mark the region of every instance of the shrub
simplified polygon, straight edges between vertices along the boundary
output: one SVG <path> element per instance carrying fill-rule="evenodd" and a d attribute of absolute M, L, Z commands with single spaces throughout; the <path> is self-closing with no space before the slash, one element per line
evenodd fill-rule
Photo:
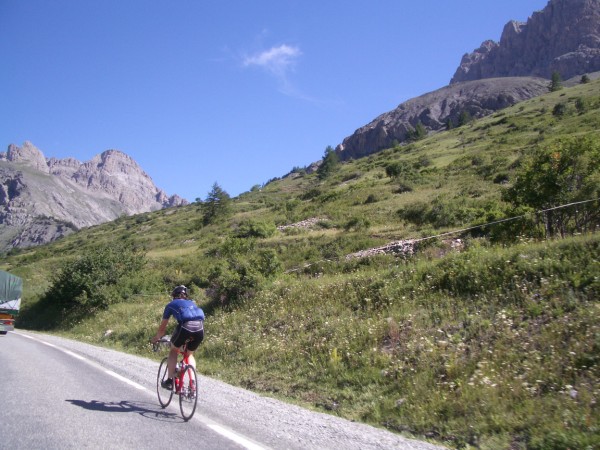
<path fill-rule="evenodd" d="M 312 188 L 303 194 L 300 198 L 303 200 L 311 200 L 315 198 L 316 198 L 322 194 L 322 191 L 318 188 Z"/>
<path fill-rule="evenodd" d="M 580 97 L 576 100 L 575 105 L 576 109 L 578 113 L 582 114 L 586 112 L 588 108 L 588 103 L 586 99 Z"/>
<path fill-rule="evenodd" d="M 551 78 L 551 82 L 549 86 L 549 91 L 554 92 L 562 89 L 562 79 L 561 75 L 557 72 L 556 71 L 552 73 Z"/>
<path fill-rule="evenodd" d="M 264 281 L 278 274 L 281 270 L 281 265 L 274 250 L 270 249 L 257 250 L 254 241 L 246 239 L 229 238 L 213 253 L 217 260 L 208 270 L 208 281 L 209 289 L 208 293 L 211 298 L 224 306 L 232 306 L 251 298 L 256 294 Z"/>
<path fill-rule="evenodd" d="M 426 221 L 425 215 L 426 215 L 428 208 L 428 204 L 424 202 L 415 202 L 404 207 L 398 210 L 398 214 L 400 218 L 406 221 L 413 223 L 417 225 L 423 225 Z"/>
<path fill-rule="evenodd" d="M 388 164 L 385 168 L 385 172 L 388 177 L 393 179 L 397 179 L 401 177 L 406 177 L 411 175 L 413 171 L 412 167 L 406 162 L 395 162 Z"/>
<path fill-rule="evenodd" d="M 370 204 L 375 203 L 379 201 L 376 195 L 374 194 L 370 194 L 367 198 L 364 203 L 366 204 Z"/>
<path fill-rule="evenodd" d="M 235 233 L 235 237 L 246 238 L 266 238 L 271 236 L 275 233 L 276 229 L 275 225 L 271 223 L 261 222 L 248 220 L 240 223 Z"/>
<path fill-rule="evenodd" d="M 91 249 L 76 259 L 68 261 L 60 268 L 54 277 L 50 288 L 43 298 L 44 302 L 62 305 L 67 309 L 77 309 L 81 312 L 91 313 L 98 309 L 106 308 L 109 304 L 124 300 L 134 291 L 134 287 L 129 283 L 129 279 L 141 272 L 146 262 L 144 253 L 129 244 L 116 244 L 109 246 L 98 246 Z"/>
<path fill-rule="evenodd" d="M 504 184 L 508 183 L 509 179 L 509 175 L 507 173 L 503 172 L 498 174 L 494 177 L 493 182 L 496 184 Z"/>
<path fill-rule="evenodd" d="M 347 232 L 352 230 L 356 231 L 368 229 L 371 224 L 369 220 L 363 217 L 353 217 L 345 223 L 344 228 Z"/>
<path fill-rule="evenodd" d="M 580 138 L 564 139 L 549 147 L 539 147 L 530 155 L 524 158 L 514 184 L 503 193 L 503 198 L 516 206 L 527 206 L 537 210 L 546 210 L 542 216 L 546 233 L 550 236 L 560 233 L 562 235 L 574 231 L 582 231 L 593 229 L 600 221 L 597 202 L 584 204 L 577 208 L 569 208 L 553 209 L 553 207 L 591 199 L 597 199 L 600 195 L 600 141 L 595 138 Z"/>
<path fill-rule="evenodd" d="M 422 168 L 429 167 L 432 163 L 431 159 L 426 155 L 421 155 L 418 159 L 414 166 L 415 166 L 416 169 L 420 169 Z"/>
<path fill-rule="evenodd" d="M 361 173 L 359 172 L 352 172 L 354 173 L 347 174 L 342 177 L 342 182 L 345 182 L 357 179 L 361 177 Z"/>
<path fill-rule="evenodd" d="M 411 192 L 413 191 L 413 187 L 410 185 L 403 182 L 399 182 L 397 187 L 393 192 L 397 194 L 402 194 L 407 192 Z"/>
<path fill-rule="evenodd" d="M 558 118 L 562 117 L 566 114 L 567 110 L 567 105 L 564 103 L 559 103 L 554 106 L 554 107 L 552 111 L 553 116 L 558 117 Z"/>

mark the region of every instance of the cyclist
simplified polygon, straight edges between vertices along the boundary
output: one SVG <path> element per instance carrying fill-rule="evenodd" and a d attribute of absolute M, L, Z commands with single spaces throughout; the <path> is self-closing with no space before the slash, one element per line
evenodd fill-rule
<path fill-rule="evenodd" d="M 196 304 L 194 300 L 188 299 L 188 290 L 185 286 L 181 285 L 174 288 L 171 294 L 172 299 L 166 306 L 157 332 L 151 341 L 154 345 L 157 342 L 165 335 L 169 318 L 172 316 L 177 320 L 178 324 L 172 335 L 170 351 L 168 357 L 168 378 L 161 383 L 162 387 L 169 390 L 173 388 L 173 379 L 178 353 L 178 348 L 184 345 L 186 340 L 190 339 L 187 345 L 186 354 L 189 358 L 189 363 L 196 369 L 196 364 L 193 353 L 202 341 L 204 337 L 204 333 L 203 324 L 205 317 L 203 310 Z"/>

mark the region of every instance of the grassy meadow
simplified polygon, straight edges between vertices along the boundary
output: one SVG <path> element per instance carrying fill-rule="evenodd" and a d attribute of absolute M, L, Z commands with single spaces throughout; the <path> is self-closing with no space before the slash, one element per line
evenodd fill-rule
<path fill-rule="evenodd" d="M 206 312 L 206 340 L 198 352 L 199 372 L 236 385 L 325 412 L 457 448 L 506 449 L 588 449 L 600 448 L 600 285 L 598 196 L 600 187 L 600 79 L 552 92 L 479 120 L 356 160 L 339 163 L 327 175 L 296 167 L 287 175 L 256 186 L 228 202 L 228 208 L 207 221 L 207 202 L 128 217 L 80 231 L 46 246 L 12 251 L 0 261 L 0 267 L 24 278 L 24 300 L 17 326 L 49 332 L 154 358 L 147 341 L 155 332 L 171 287 L 185 283 Z M 346 258 L 349 254 L 401 240 L 418 240 L 415 254 L 381 254 L 363 258 Z M 540 173 L 557 174 L 551 182 L 570 189 L 538 190 Z M 578 204 L 542 214 L 538 211 L 572 202 Z M 573 164 L 563 164 L 562 155 L 574 154 Z M 285 227 L 312 218 L 308 226 Z M 548 161 L 533 156 L 548 150 Z"/>

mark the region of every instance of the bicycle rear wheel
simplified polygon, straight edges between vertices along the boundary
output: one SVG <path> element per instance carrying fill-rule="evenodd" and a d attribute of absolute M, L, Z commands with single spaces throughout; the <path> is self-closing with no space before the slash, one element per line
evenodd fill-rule
<path fill-rule="evenodd" d="M 162 407 L 165 408 L 169 405 L 172 399 L 173 395 L 173 390 L 169 390 L 162 388 L 161 384 L 164 379 L 165 381 L 168 377 L 167 357 L 165 357 L 160 364 L 157 376 L 157 393 L 159 402 Z"/>
<path fill-rule="evenodd" d="M 197 388 L 198 387 L 196 371 L 192 365 L 187 365 L 181 377 L 181 391 L 179 395 L 179 400 L 181 413 L 184 420 L 188 421 L 194 414 L 197 404 L 198 395 Z"/>

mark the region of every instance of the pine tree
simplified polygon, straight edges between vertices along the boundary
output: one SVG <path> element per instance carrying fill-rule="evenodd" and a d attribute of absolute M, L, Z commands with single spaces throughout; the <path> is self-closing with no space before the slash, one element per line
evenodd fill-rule
<path fill-rule="evenodd" d="M 215 182 L 211 190 L 207 195 L 205 202 L 201 205 L 204 213 L 203 221 L 205 225 L 207 225 L 214 222 L 217 218 L 225 216 L 229 210 L 230 197 L 228 193 L 219 186 L 217 182 Z"/>
<path fill-rule="evenodd" d="M 552 76 L 550 86 L 550 91 L 553 92 L 557 91 L 561 89 L 562 89 L 562 79 L 559 73 L 555 71 L 555 72 L 552 73 Z"/>
<path fill-rule="evenodd" d="M 411 135 L 412 140 L 420 140 L 426 137 L 427 135 L 427 131 L 423 124 L 420 121 L 416 124 L 414 132 Z"/>
<path fill-rule="evenodd" d="M 318 176 L 321 180 L 327 177 L 332 173 L 339 163 L 339 158 L 333 147 L 327 146 L 323 157 L 322 162 L 317 171 Z"/>
<path fill-rule="evenodd" d="M 459 117 L 458 124 L 459 127 L 467 124 L 472 121 L 472 117 L 470 113 L 468 111 L 464 110 L 465 111 L 462 111 Z"/>

